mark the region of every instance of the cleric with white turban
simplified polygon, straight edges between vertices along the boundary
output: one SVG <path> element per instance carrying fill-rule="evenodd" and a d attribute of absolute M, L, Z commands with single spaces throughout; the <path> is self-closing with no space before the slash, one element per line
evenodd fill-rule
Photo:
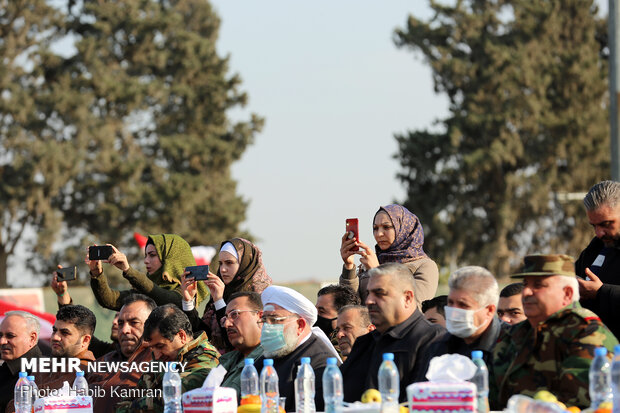
<path fill-rule="evenodd" d="M 274 304 L 306 320 L 307 326 L 314 326 L 318 315 L 317 310 L 313 303 L 300 293 L 290 288 L 281 286 L 271 285 L 262 292 L 261 297 L 265 311 L 269 311 L 269 308 L 273 308 Z M 293 336 L 287 334 L 282 325 L 274 324 L 264 323 L 261 338 L 261 344 L 265 352 L 265 357 L 276 357 L 279 355 L 287 354 L 310 338 L 310 335 L 301 338 L 300 342 L 293 343 Z M 311 332 L 325 344 L 334 357 L 341 361 L 338 354 L 328 338 L 320 328 L 316 327 L 311 327 Z M 278 339 L 273 338 L 278 334 Z"/>

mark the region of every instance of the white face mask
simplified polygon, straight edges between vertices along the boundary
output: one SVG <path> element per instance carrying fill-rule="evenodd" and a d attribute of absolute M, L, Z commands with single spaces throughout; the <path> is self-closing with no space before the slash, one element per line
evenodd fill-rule
<path fill-rule="evenodd" d="M 454 335 L 461 338 L 466 338 L 471 336 L 481 327 L 475 325 L 474 317 L 475 313 L 482 310 L 486 310 L 486 306 L 476 310 L 468 310 L 446 306 L 445 309 L 446 327 L 449 332 Z"/>

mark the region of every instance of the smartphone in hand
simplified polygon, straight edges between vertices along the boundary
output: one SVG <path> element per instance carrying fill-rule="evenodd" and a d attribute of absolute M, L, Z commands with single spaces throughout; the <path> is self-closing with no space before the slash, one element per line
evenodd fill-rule
<path fill-rule="evenodd" d="M 199 266 L 189 266 L 185 268 L 185 271 L 190 273 L 185 277 L 188 278 L 192 278 L 196 281 L 201 280 L 207 280 L 207 279 L 209 272 L 209 265 L 203 265 Z"/>
<path fill-rule="evenodd" d="M 102 246 L 89 246 L 89 260 L 93 261 L 98 260 L 107 260 L 114 252 L 112 247 L 108 245 L 104 245 Z"/>
<path fill-rule="evenodd" d="M 346 219 L 346 232 L 348 235 L 348 239 L 352 239 L 354 238 L 356 242 L 359 242 L 358 219 L 359 218 L 348 218 L 350 219 Z M 359 246 L 355 246 L 351 248 L 351 251 L 359 251 Z"/>
<path fill-rule="evenodd" d="M 73 267 L 68 267 L 56 269 L 57 276 L 57 280 L 58 282 L 75 280 L 77 277 L 77 266 L 71 266 Z"/>

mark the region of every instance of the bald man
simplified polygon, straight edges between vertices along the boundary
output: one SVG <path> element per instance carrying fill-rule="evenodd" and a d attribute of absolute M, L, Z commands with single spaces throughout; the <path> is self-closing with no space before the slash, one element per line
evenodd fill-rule
<path fill-rule="evenodd" d="M 4 412 L 9 401 L 13 399 L 15 385 L 18 379 L 18 375 L 21 368 L 21 359 L 27 359 L 41 357 L 41 352 L 37 344 L 40 327 L 37 317 L 25 311 L 10 311 L 5 313 L 5 317 L 0 326 L 0 356 L 4 362 L 0 367 L 0 411 Z"/>

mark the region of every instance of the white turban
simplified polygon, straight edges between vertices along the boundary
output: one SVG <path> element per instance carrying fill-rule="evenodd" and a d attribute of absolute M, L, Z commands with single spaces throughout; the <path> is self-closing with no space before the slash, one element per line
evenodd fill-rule
<path fill-rule="evenodd" d="M 264 307 L 269 303 L 276 304 L 285 309 L 304 318 L 311 326 L 316 322 L 318 314 L 316 307 L 313 303 L 300 293 L 290 288 L 280 286 L 270 285 L 262 292 L 261 297 Z"/>
<path fill-rule="evenodd" d="M 288 311 L 298 315 L 306 320 L 310 326 L 313 326 L 317 320 L 318 313 L 314 304 L 300 293 L 290 288 L 281 286 L 271 285 L 264 290 L 261 295 L 263 307 L 270 303 L 278 305 Z M 320 328 L 316 327 L 312 327 L 312 332 L 320 339 L 324 342 L 333 354 L 333 356 L 341 360 L 338 354 L 328 338 Z"/>

